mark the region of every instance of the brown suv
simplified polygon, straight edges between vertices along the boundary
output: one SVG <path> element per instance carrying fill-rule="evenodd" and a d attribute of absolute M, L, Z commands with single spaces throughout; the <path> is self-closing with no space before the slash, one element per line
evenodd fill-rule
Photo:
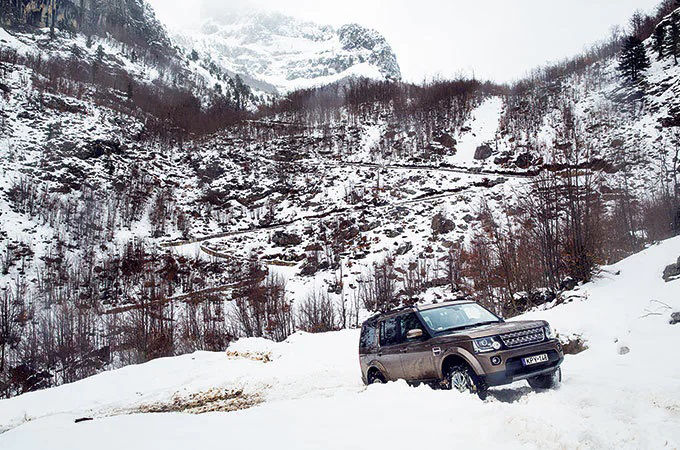
<path fill-rule="evenodd" d="M 375 316 L 363 323 L 359 347 L 360 361 L 363 381 L 367 384 L 402 379 L 412 382 L 425 382 L 442 387 L 477 393 L 481 398 L 485 398 L 487 388 L 526 379 L 533 389 L 547 389 L 557 386 L 561 380 L 562 348 L 546 321 L 526 321 L 506 322 L 478 304 L 470 301 L 456 301 L 424 306 L 409 307 Z"/>

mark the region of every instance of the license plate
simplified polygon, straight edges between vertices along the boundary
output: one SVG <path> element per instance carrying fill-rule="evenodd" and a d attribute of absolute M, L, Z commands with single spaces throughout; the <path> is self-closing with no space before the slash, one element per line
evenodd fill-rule
<path fill-rule="evenodd" d="M 547 354 L 539 354 L 541 355 L 530 356 L 532 357 L 527 357 L 522 359 L 523 363 L 526 366 L 550 361 Z"/>

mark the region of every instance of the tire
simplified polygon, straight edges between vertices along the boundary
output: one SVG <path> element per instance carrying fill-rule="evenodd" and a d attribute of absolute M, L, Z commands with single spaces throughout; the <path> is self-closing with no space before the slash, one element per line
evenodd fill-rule
<path fill-rule="evenodd" d="M 367 385 L 378 384 L 385 384 L 386 382 L 385 378 L 384 377 L 380 371 L 376 370 L 370 370 L 367 375 Z"/>
<path fill-rule="evenodd" d="M 483 382 L 467 364 L 459 364 L 450 367 L 447 371 L 446 378 L 448 389 L 452 390 L 456 390 L 473 394 L 477 394 L 480 399 L 484 400 L 487 396 L 487 387 Z"/>
<path fill-rule="evenodd" d="M 557 368 L 556 370 L 550 373 L 526 379 L 531 387 L 531 388 L 539 390 L 553 389 L 558 387 L 560 385 L 562 377 L 561 376 L 561 368 Z"/>

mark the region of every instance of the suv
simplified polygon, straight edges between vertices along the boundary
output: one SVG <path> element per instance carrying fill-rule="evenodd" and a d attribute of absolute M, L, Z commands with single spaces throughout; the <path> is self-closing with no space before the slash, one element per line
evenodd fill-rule
<path fill-rule="evenodd" d="M 476 303 L 469 301 L 455 301 L 425 306 L 415 306 L 380 314 L 363 323 L 359 346 L 360 364 L 364 383 L 369 384 L 404 379 L 411 383 L 424 382 L 445 388 L 476 393 L 483 399 L 488 387 L 508 384 L 525 378 L 533 389 L 548 389 L 557 386 L 561 380 L 560 366 L 564 357 L 561 344 L 554 336 L 548 323 L 544 321 L 525 321 L 507 322 Z"/>

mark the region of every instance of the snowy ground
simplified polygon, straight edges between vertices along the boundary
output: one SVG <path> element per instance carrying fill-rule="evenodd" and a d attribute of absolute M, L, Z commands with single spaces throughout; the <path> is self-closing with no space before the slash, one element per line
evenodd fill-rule
<path fill-rule="evenodd" d="M 472 112 L 471 117 L 465 126 L 470 130 L 458 136 L 457 152 L 449 161 L 454 164 L 470 165 L 476 162 L 474 158 L 477 148 L 484 144 L 488 145 L 495 150 L 495 144 L 496 134 L 503 109 L 503 100 L 497 96 L 487 99 Z"/>
<path fill-rule="evenodd" d="M 680 257 L 680 237 L 653 247 L 603 271 L 598 280 L 573 292 L 571 302 L 528 314 L 524 318 L 545 317 L 562 336 L 581 334 L 590 349 L 565 359 L 560 390 L 533 393 L 524 382 L 493 390 L 488 400 L 446 391 L 434 391 L 427 387 L 412 388 L 401 382 L 365 388 L 361 385 L 356 347 L 359 334 L 354 330 L 318 335 L 297 334 L 278 345 L 264 340 L 243 340 L 231 346 L 228 354 L 202 353 L 159 360 L 106 373 L 75 383 L 0 402 L 0 449 L 233 448 L 237 449 L 282 448 L 310 449 L 359 448 L 427 448 L 431 446 L 486 448 L 502 445 L 508 448 L 677 448 L 680 444 L 680 362 L 676 357 L 680 325 L 668 325 L 671 312 L 680 310 L 680 280 L 665 283 L 660 276 L 664 267 Z M 222 410 L 253 406 L 239 411 L 190 414 L 185 412 L 141 413 L 150 410 L 175 411 L 196 398 L 206 398 L 202 405 Z M 92 421 L 73 423 L 79 417 L 93 417 Z"/>

